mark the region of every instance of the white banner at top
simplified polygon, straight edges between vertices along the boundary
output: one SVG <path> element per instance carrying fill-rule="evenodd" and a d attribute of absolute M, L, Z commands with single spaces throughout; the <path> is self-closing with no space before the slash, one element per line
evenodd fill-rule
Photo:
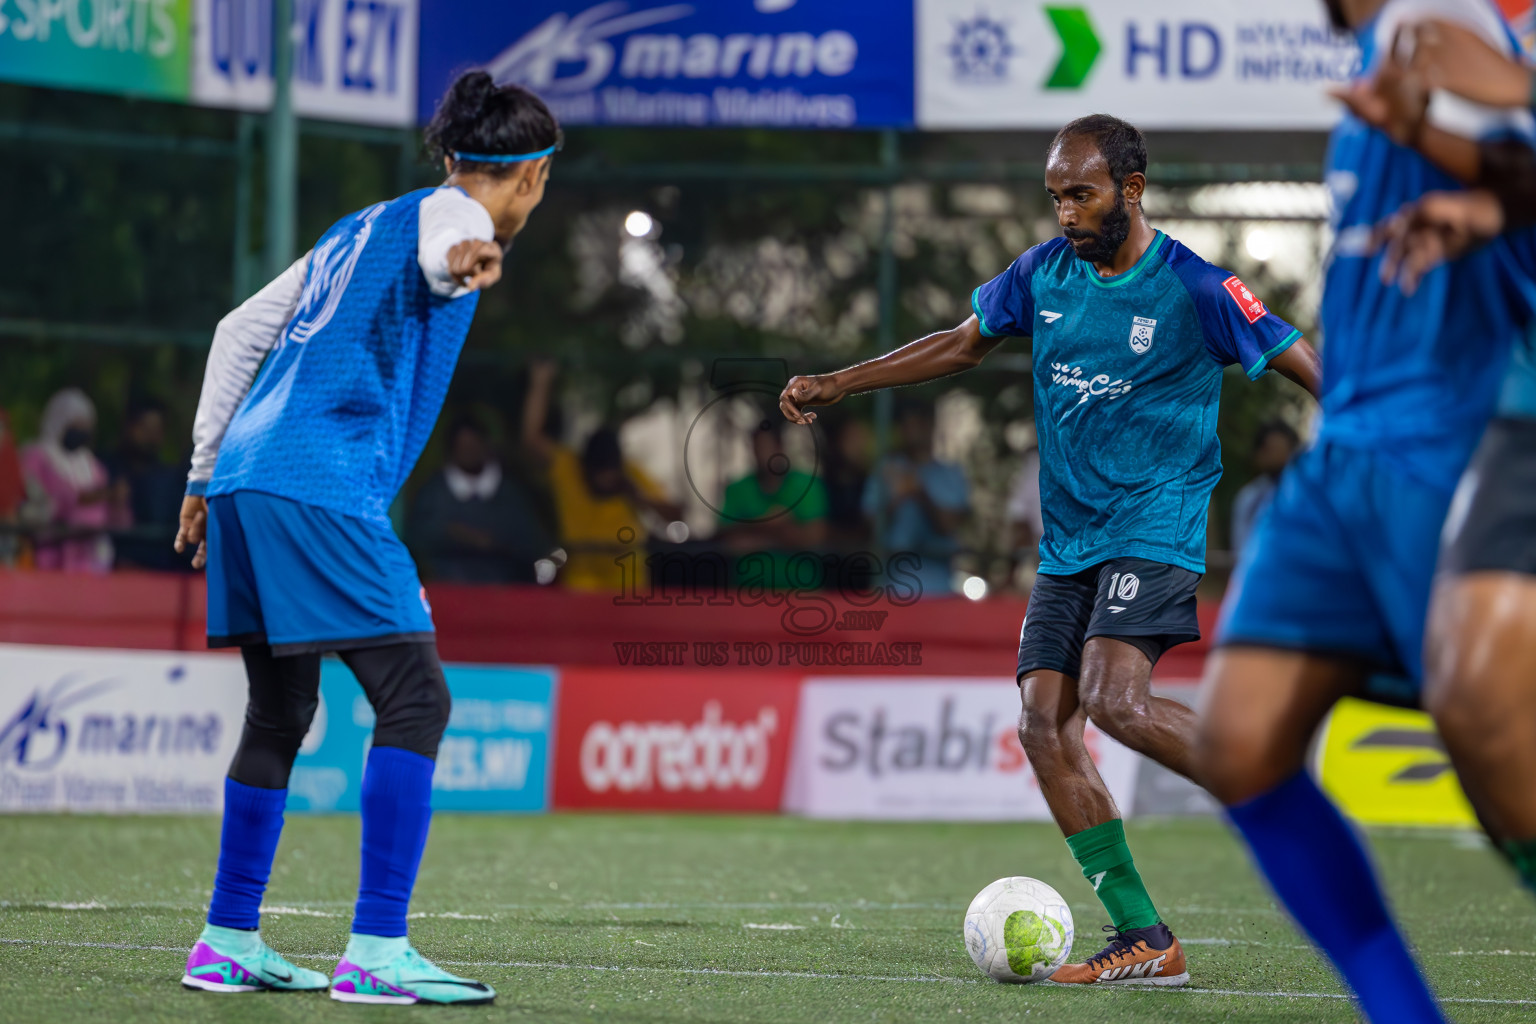
<path fill-rule="evenodd" d="M 293 0 L 293 103 L 298 115 L 331 120 L 394 126 L 413 125 L 416 111 L 418 0 Z M 192 101 L 200 105 L 260 111 L 270 108 L 273 93 L 272 52 L 272 0 L 193 0 Z"/>
<path fill-rule="evenodd" d="M 1067 0 L 917 0 L 917 125 L 925 129 L 1053 129 L 1078 116 L 1098 112 L 1118 115 L 1146 129 L 1331 129 L 1341 109 L 1325 90 L 1350 79 L 1360 57 L 1352 37 L 1331 31 L 1322 0 L 1157 0 Z"/>

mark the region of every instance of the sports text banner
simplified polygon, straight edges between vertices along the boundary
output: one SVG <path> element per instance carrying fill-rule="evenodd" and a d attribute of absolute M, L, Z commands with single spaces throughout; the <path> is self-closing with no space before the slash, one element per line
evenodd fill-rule
<path fill-rule="evenodd" d="M 1324 91 L 1347 80 L 1359 63 L 1359 52 L 1351 37 L 1330 30 L 1322 0 L 1157 0 L 1085 0 L 1057 3 L 1041 0 L 917 0 L 917 123 L 922 129 L 1053 129 L 1078 116 L 1106 110 L 1148 129 L 1329 129 L 1341 109 Z"/>
<path fill-rule="evenodd" d="M 0 0 L 0 79 L 68 89 L 121 93 L 182 101 L 188 97 L 191 29 L 191 0 Z"/>
<path fill-rule="evenodd" d="M 555 808 L 604 808 L 644 810 L 751 811 L 777 812 L 780 808 L 800 677 L 774 673 L 690 672 L 570 668 L 562 671 L 554 791 Z"/>
<path fill-rule="evenodd" d="M 548 769 L 555 682 L 553 670 L 539 668 L 448 665 L 443 668 L 452 698 L 450 722 L 439 747 L 432 787 L 432 806 L 437 811 L 542 811 L 547 807 Z M 374 727 L 374 711 L 348 668 L 340 661 L 326 660 L 322 667 L 321 701 L 290 778 L 288 806 L 290 810 L 358 811 L 362 774 Z"/>
<path fill-rule="evenodd" d="M 11 811 L 133 812 L 215 812 L 222 809 L 223 782 L 242 729 L 246 692 L 242 659 L 223 655 L 0 645 L 0 809 Z"/>
<path fill-rule="evenodd" d="M 293 0 L 293 93 L 295 110 L 302 116 L 381 125 L 411 125 L 416 106 L 418 8 L 415 0 Z M 193 102 L 201 105 L 265 111 L 272 103 L 272 0 L 193 0 L 196 9 L 191 85 Z"/>
<path fill-rule="evenodd" d="M 485 67 L 498 81 L 522 84 L 538 92 L 565 124 L 720 125 L 838 128 L 912 124 L 913 11 L 910 0 L 697 0 L 683 3 L 648 0 L 531 0 L 491 4 L 475 0 L 422 0 L 421 121 L 429 120 L 438 99 L 457 73 L 471 66 Z"/>
<path fill-rule="evenodd" d="M 1018 689 L 1005 680 L 892 678 L 806 679 L 802 694 L 790 776 L 786 784 L 784 810 L 816 818 L 910 820 L 1049 820 L 1050 814 L 1016 734 L 1019 711 Z M 1135 796 L 1139 757 L 1090 725 L 1084 734 L 1088 750 L 1118 806 L 1129 811 Z"/>

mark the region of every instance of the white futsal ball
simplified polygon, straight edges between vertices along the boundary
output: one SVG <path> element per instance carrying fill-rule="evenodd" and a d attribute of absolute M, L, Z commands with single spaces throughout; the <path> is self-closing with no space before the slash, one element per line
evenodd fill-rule
<path fill-rule="evenodd" d="M 1025 983 L 1046 978 L 1065 962 L 1073 946 L 1074 930 L 1073 917 L 1064 899 L 1049 885 L 1029 877 L 1017 876 L 999 879 L 982 890 L 971 903 L 966 914 L 964 929 L 965 947 L 981 971 L 998 982 Z"/>

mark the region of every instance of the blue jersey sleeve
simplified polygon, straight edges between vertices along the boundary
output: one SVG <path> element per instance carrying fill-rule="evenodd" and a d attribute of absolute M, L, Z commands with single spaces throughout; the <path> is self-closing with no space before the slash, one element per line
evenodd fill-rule
<path fill-rule="evenodd" d="M 1236 276 L 1201 259 L 1180 244 L 1168 261 L 1184 284 L 1194 304 L 1210 356 L 1222 365 L 1239 364 L 1250 379 L 1256 379 L 1263 374 L 1272 360 L 1301 338 L 1301 332 L 1268 310 L 1262 301 Z"/>
<path fill-rule="evenodd" d="M 1001 274 L 976 289 L 972 296 L 972 308 L 978 319 L 982 334 L 989 337 L 1011 336 L 1028 337 L 1033 335 L 1034 304 L 1031 281 L 1036 268 L 1066 240 L 1057 238 L 1033 247 L 1021 255 Z"/>

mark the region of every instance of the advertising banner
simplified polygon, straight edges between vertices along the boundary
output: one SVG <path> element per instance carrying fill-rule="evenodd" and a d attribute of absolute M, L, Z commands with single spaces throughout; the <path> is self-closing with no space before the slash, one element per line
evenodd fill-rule
<path fill-rule="evenodd" d="M 1029 0 L 917 0 L 917 125 L 926 129 L 1055 129 L 1068 120 L 1093 112 L 1110 112 L 1148 129 L 1330 129 L 1341 109 L 1324 91 L 1347 80 L 1358 66 L 1359 53 L 1351 37 L 1331 31 L 1321 0 L 1278 0 L 1260 5 L 1246 0 L 1091 0 L 1069 3 Z"/>
<path fill-rule="evenodd" d="M 142 813 L 215 812 L 222 809 L 223 781 L 241 732 L 246 694 L 244 668 L 240 658 L 219 655 L 0 645 L 0 811 L 138 812 Z"/>
<path fill-rule="evenodd" d="M 876 0 L 699 0 L 689 3 L 642 0 L 523 0 L 490 5 L 477 0 L 422 0 L 420 121 L 426 122 L 454 76 L 470 67 L 485 67 L 499 82 L 525 85 L 541 95 L 564 124 L 717 125 L 834 128 L 911 125 L 913 118 L 913 12 L 911 3 Z"/>
<path fill-rule="evenodd" d="M 450 722 L 439 748 L 433 781 L 432 806 L 437 811 L 541 811 L 547 808 L 549 745 L 555 684 L 554 671 L 540 668 L 446 665 L 444 671 L 453 700 Z M 322 666 L 321 701 L 290 778 L 288 809 L 298 811 L 358 811 L 362 773 L 374 726 L 373 710 L 351 672 L 341 661 L 327 659 Z"/>
<path fill-rule="evenodd" d="M 412 124 L 416 106 L 418 8 L 416 0 L 294 0 L 293 106 L 300 116 L 360 123 L 406 126 Z M 270 107 L 272 100 L 272 0 L 190 0 L 196 5 L 190 97 L 200 105 L 259 111 Z"/>
<path fill-rule="evenodd" d="M 1337 705 L 1327 721 L 1322 742 L 1318 744 L 1319 772 L 1324 789 L 1338 802 L 1344 812 L 1363 824 L 1478 828 L 1477 820 L 1460 786 L 1432 720 L 1424 713 L 1346 698 Z"/>
<path fill-rule="evenodd" d="M 808 678 L 803 689 L 784 810 L 816 818 L 907 820 L 1049 820 L 1049 812 L 1016 734 L 1019 711 L 1018 690 L 1008 680 L 883 678 Z M 1135 794 L 1139 757 L 1089 725 L 1085 744 L 1117 804 L 1129 814 Z"/>
<path fill-rule="evenodd" d="M 192 0 L 0 0 L 0 79 L 52 87 L 127 94 L 183 101 L 188 97 Z"/>
<path fill-rule="evenodd" d="M 572 669 L 562 672 L 553 804 L 558 808 L 599 808 L 644 810 L 779 811 L 794 724 L 799 677 L 769 673 Z"/>

